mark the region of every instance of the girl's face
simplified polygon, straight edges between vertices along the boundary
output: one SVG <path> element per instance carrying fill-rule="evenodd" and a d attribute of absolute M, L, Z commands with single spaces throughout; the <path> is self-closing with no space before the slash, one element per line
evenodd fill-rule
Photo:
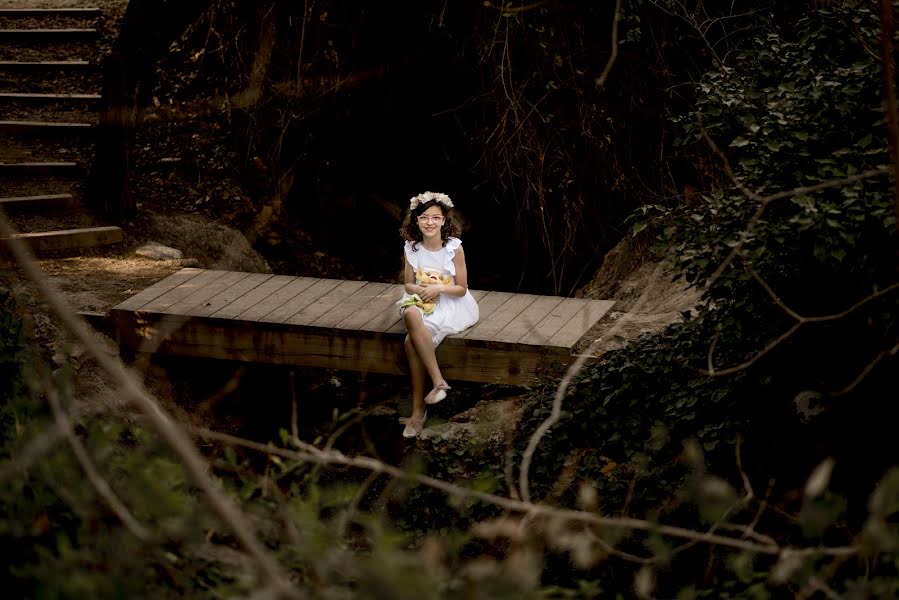
<path fill-rule="evenodd" d="M 435 205 L 430 207 L 417 217 L 417 224 L 425 239 L 440 238 L 441 229 L 444 222 L 444 214 L 441 208 Z"/>

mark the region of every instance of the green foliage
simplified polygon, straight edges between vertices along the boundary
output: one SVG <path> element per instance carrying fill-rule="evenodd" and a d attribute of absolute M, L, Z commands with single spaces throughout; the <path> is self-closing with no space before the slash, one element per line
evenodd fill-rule
<path fill-rule="evenodd" d="M 588 450 L 576 474 L 598 488 L 605 512 L 656 513 L 686 523 L 750 520 L 751 514 L 738 501 L 741 480 L 710 478 L 689 456 L 700 449 L 712 472 L 734 474 L 734 442 L 740 435 L 752 450 L 744 459 L 751 481 L 777 480 L 780 493 L 802 485 L 802 474 L 829 454 L 845 469 L 862 455 L 876 461 L 842 478 L 841 489 L 803 500 L 796 510 L 799 528 L 786 523 L 771 525 L 781 539 L 842 539 L 839 528 L 862 526 L 857 515 L 867 497 L 858 491 L 895 459 L 879 452 L 892 432 L 883 400 L 895 382 L 895 358 L 869 371 L 851 391 L 840 392 L 879 355 L 895 345 L 899 334 L 899 293 L 889 294 L 829 324 L 809 324 L 765 350 L 796 323 L 754 277 L 750 268 L 775 292 L 778 301 L 805 316 L 836 314 L 895 282 L 896 231 L 889 178 L 881 175 L 771 201 L 755 222 L 760 200 L 742 192 L 727 175 L 722 164 L 727 159 L 740 183 L 760 196 L 851 177 L 889 163 L 881 95 L 877 9 L 873 2 L 846 2 L 812 12 L 781 26 L 751 15 L 742 22 L 743 39 L 731 49 L 726 61 L 704 75 L 694 86 L 695 102 L 690 111 L 670 117 L 681 128 L 675 152 L 695 162 L 686 187 L 696 189 L 677 203 L 647 205 L 631 227 L 634 235 L 650 227 L 662 233 L 657 249 L 660 256 L 674 259 L 690 283 L 705 287 L 704 305 L 662 335 L 632 340 L 625 349 L 605 354 L 601 364 L 585 368 L 566 395 L 563 420 L 544 438 L 531 472 L 537 497 L 550 496 L 575 449 Z M 763 562 L 738 580 L 724 577 L 701 597 L 768 597 L 770 563 Z M 554 384 L 528 397 L 519 449 L 551 411 Z M 812 424 L 797 411 L 794 396 L 806 389 L 823 399 L 825 414 Z M 674 559 L 682 568 L 664 576 L 671 590 L 689 582 L 691 569 L 705 569 L 703 560 Z M 718 370 L 749 362 L 727 377 L 710 377 L 703 373 L 711 362 Z M 709 278 L 738 245 L 737 258 L 710 287 Z M 889 547 L 893 534 L 882 518 L 873 537 Z M 724 149 L 722 157 L 710 150 L 703 133 Z M 893 567 L 885 565 L 880 573 L 888 581 Z"/>
<path fill-rule="evenodd" d="M 6 403 L 12 399 L 21 396 L 23 392 L 23 380 L 21 374 L 21 367 L 27 363 L 27 347 L 25 341 L 24 325 L 16 309 L 16 303 L 4 281 L 0 278 L 0 383 L 0 402 Z"/>
<path fill-rule="evenodd" d="M 879 31 L 875 3 L 839 3 L 798 20 L 789 36 L 768 28 L 761 29 L 733 54 L 732 65 L 708 72 L 696 88 L 696 106 L 690 114 L 672 119 L 684 126 L 675 146 L 685 151 L 704 146 L 703 130 L 724 149 L 741 183 L 761 195 L 847 178 L 890 163 L 882 103 L 881 66 L 871 49 L 877 48 Z M 885 176 L 854 182 L 814 193 L 796 195 L 773 203 L 743 246 L 742 259 L 760 269 L 780 268 L 779 276 L 786 279 L 807 267 L 853 277 L 852 284 L 883 277 L 892 259 L 888 252 L 895 227 L 890 189 Z M 736 190 L 718 169 L 707 167 L 698 176 L 715 178 L 722 186 L 670 211 L 669 242 L 691 281 L 701 282 L 716 268 L 740 238 L 740 234 L 759 203 Z M 731 279 L 710 290 L 716 300 L 728 297 L 739 288 L 739 267 L 728 274 Z M 720 164 L 720 159 L 712 155 L 707 161 Z"/>

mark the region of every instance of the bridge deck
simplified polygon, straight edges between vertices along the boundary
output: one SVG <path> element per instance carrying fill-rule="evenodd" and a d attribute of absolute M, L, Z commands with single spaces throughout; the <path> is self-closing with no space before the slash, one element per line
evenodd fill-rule
<path fill-rule="evenodd" d="M 111 311 L 123 348 L 133 352 L 153 352 L 224 359 L 399 374 L 407 371 L 403 342 L 405 331 L 395 304 L 403 292 L 400 284 L 313 278 L 185 268 L 114 307 Z M 447 379 L 516 384 L 532 382 L 538 374 L 556 371 L 569 363 L 573 346 L 615 303 L 607 301 L 472 290 L 480 306 L 480 322 L 473 327 L 447 339 L 438 348 L 438 360 Z"/>

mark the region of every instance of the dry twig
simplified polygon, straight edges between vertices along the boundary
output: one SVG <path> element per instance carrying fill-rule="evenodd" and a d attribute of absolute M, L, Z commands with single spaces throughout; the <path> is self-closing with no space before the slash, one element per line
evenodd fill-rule
<path fill-rule="evenodd" d="M 459 499 L 473 498 L 510 511 L 521 512 L 531 518 L 541 516 L 605 527 L 639 531 L 651 531 L 667 537 L 688 540 L 744 550 L 760 554 L 775 556 L 786 550 L 798 557 L 815 556 L 853 556 L 858 554 L 859 548 L 855 546 L 795 548 L 754 542 L 708 532 L 702 532 L 640 519 L 621 517 L 606 517 L 593 512 L 559 508 L 512 499 L 467 488 L 428 476 L 406 471 L 369 457 L 350 457 L 333 450 L 296 451 L 277 447 L 202 428 L 193 427 L 189 430 L 200 438 L 216 441 L 306 463 L 357 468 L 389 476 L 394 479 L 414 482 L 443 492 Z"/>
<path fill-rule="evenodd" d="M 124 398 L 135 406 L 152 424 L 181 460 L 188 474 L 203 492 L 211 507 L 230 528 L 256 562 L 262 572 L 284 597 L 297 598 L 301 595 L 292 585 L 286 573 L 256 537 L 250 524 L 234 503 L 208 475 L 208 464 L 187 435 L 143 389 L 141 385 L 127 372 L 118 357 L 111 357 L 97 346 L 86 323 L 75 315 L 58 293 L 54 291 L 34 261 L 22 240 L 13 237 L 14 232 L 5 215 L 0 211 L 0 237 L 4 237 L 15 259 L 67 330 L 84 345 L 88 352 L 97 362 L 116 382 Z"/>
<path fill-rule="evenodd" d="M 150 539 L 150 533 L 145 527 L 141 525 L 115 493 L 93 464 L 92 460 L 76 434 L 73 425 L 63 409 L 60 402 L 58 393 L 55 388 L 48 386 L 46 390 L 46 395 L 58 426 L 65 436 L 71 448 L 88 479 L 99 495 L 106 503 L 111 510 L 134 536 L 143 541 Z"/>

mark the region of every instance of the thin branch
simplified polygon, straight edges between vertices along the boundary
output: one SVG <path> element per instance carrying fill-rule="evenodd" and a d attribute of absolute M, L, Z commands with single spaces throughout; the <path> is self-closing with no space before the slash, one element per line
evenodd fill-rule
<path fill-rule="evenodd" d="M 804 322 L 804 318 L 794 310 L 784 303 L 769 284 L 764 280 L 752 266 L 747 265 L 747 269 L 753 277 L 779 307 L 790 316 L 800 323 Z"/>
<path fill-rule="evenodd" d="M 370 487 L 377 479 L 380 475 L 379 473 L 371 472 L 357 491 L 346 510 L 340 517 L 336 528 L 338 535 L 345 537 L 349 533 L 348 529 L 350 524 L 355 520 L 359 505 Z"/>
<path fill-rule="evenodd" d="M 35 263 L 23 241 L 13 237 L 14 232 L 4 213 L 0 210 L 0 237 L 5 238 L 11 252 L 26 276 L 44 297 L 52 311 L 77 340 L 81 342 L 100 367 L 110 375 L 117 384 L 123 397 L 143 413 L 182 461 L 188 474 L 205 496 L 211 507 L 232 530 L 236 537 L 254 559 L 262 572 L 280 592 L 284 597 L 301 598 L 299 591 L 293 587 L 287 574 L 258 539 L 248 521 L 231 499 L 222 491 L 208 473 L 208 463 L 182 429 L 146 392 L 142 387 L 125 369 L 119 358 L 111 356 L 97 346 L 85 321 L 75 315 L 62 298 L 52 288 L 43 274 Z"/>
<path fill-rule="evenodd" d="M 799 557 L 815 555 L 828 556 L 852 556 L 859 553 L 859 548 L 853 546 L 796 548 L 767 544 L 760 544 L 707 532 L 701 532 L 640 519 L 620 517 L 605 517 L 592 512 L 558 508 L 547 505 L 516 500 L 467 488 L 428 476 L 404 470 L 369 457 L 350 457 L 336 451 L 313 450 L 305 452 L 285 449 L 198 427 L 190 427 L 190 431 L 198 437 L 254 450 L 267 454 L 314 464 L 357 468 L 430 487 L 460 499 L 474 498 L 503 509 L 524 513 L 530 517 L 547 516 L 569 521 L 637 531 L 652 531 L 664 536 L 735 548 L 766 555 L 777 555 L 786 550 Z"/>
<path fill-rule="evenodd" d="M 849 393 L 853 391 L 873 370 L 881 361 L 889 356 L 895 356 L 899 351 L 899 342 L 890 349 L 881 351 L 872 361 L 868 363 L 855 379 L 845 387 L 838 391 L 831 394 L 832 397 L 838 397 Z"/>
<path fill-rule="evenodd" d="M 749 199 L 758 203 L 755 213 L 751 216 L 746 225 L 739 235 L 736 243 L 728 254 L 706 282 L 705 287 L 710 288 L 720 277 L 742 250 L 760 220 L 768 205 L 778 200 L 812 193 L 826 189 L 840 187 L 847 184 L 866 179 L 896 172 L 892 165 L 877 168 L 864 171 L 851 176 L 807 186 L 802 186 L 764 196 L 747 187 L 734 172 L 727 157 L 712 139 L 700 122 L 700 128 L 704 139 L 721 161 L 723 169 L 737 189 Z"/>
<path fill-rule="evenodd" d="M 714 372 L 714 353 L 721 334 L 720 330 L 718 330 L 713 337 L 707 355 L 707 367 L 709 372 Z"/>
<path fill-rule="evenodd" d="M 488 8 L 492 8 L 501 11 L 504 15 L 509 14 L 515 14 L 530 11 L 540 7 L 546 3 L 546 0 L 539 0 L 530 4 L 517 7 L 507 7 L 502 4 L 496 5 L 488 0 L 483 3 L 483 5 Z"/>
<path fill-rule="evenodd" d="M 85 474 L 99 495 L 106 503 L 110 509 L 133 535 L 143 541 L 150 539 L 150 532 L 135 518 L 95 467 L 88 453 L 75 433 L 73 425 L 61 406 L 57 390 L 49 386 L 46 390 L 47 398 L 59 428 L 65 436 Z"/>
<path fill-rule="evenodd" d="M 753 365 L 775 348 L 791 337 L 806 324 L 835 321 L 846 317 L 870 302 L 883 296 L 899 288 L 899 283 L 895 283 L 864 298 L 841 312 L 827 315 L 808 317 L 801 315 L 779 303 L 779 305 L 794 314 L 797 321 L 792 327 L 778 337 L 749 359 L 735 366 L 718 370 L 698 370 L 702 373 L 711 377 L 717 377 L 730 375 L 743 370 Z M 776 298 L 776 294 L 771 290 L 772 297 Z"/>
<path fill-rule="evenodd" d="M 841 596 L 816 576 L 809 577 L 809 586 L 815 590 L 823 593 L 829 600 L 843 600 Z"/>
<path fill-rule="evenodd" d="M 611 54 L 602 72 L 596 82 L 597 89 L 603 87 L 615 61 L 616 61 L 618 53 L 618 27 L 620 16 L 621 0 L 616 0 L 615 10 L 611 30 Z"/>
<path fill-rule="evenodd" d="M 291 369 L 289 376 L 291 404 L 291 419 L 290 424 L 291 430 L 291 437 L 295 439 L 299 439 L 298 430 L 298 411 L 297 396 L 296 377 L 295 370 Z"/>
<path fill-rule="evenodd" d="M 598 344 L 604 338 L 598 338 L 591 343 L 587 351 L 579 354 L 574 362 L 569 366 L 558 387 L 554 396 L 553 407 L 550 416 L 546 418 L 532 435 L 522 456 L 519 475 L 519 493 L 523 502 L 530 502 L 529 479 L 529 470 L 537 447 L 548 430 L 560 420 L 562 405 L 568 388 L 574 378 L 580 371 Z M 665 263 L 661 261 L 656 267 L 650 277 L 650 283 L 641 294 L 630 311 L 624 313 L 604 337 L 611 340 L 633 315 L 637 313 L 648 300 L 650 294 L 653 290 Z"/>
<path fill-rule="evenodd" d="M 770 479 L 767 487 L 765 496 L 762 500 L 756 513 L 744 532 L 744 537 L 762 535 L 756 533 L 754 529 L 760 520 L 762 515 L 766 509 L 775 483 L 775 479 Z"/>
<path fill-rule="evenodd" d="M 742 480 L 745 489 L 744 504 L 748 504 L 755 497 L 751 482 L 742 465 L 742 436 L 738 433 L 736 437 L 735 450 L 735 456 L 736 464 Z"/>

